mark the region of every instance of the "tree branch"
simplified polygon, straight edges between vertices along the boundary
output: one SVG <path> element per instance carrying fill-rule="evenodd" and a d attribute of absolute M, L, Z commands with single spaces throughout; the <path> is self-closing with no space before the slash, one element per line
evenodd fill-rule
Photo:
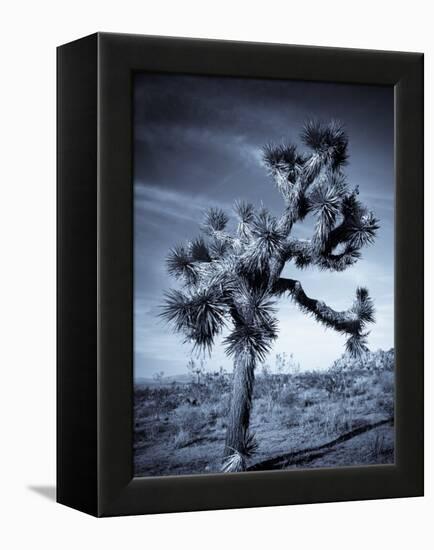
<path fill-rule="evenodd" d="M 318 251 L 311 240 L 303 240 L 290 238 L 287 242 L 283 258 L 284 262 L 294 259 L 297 267 L 302 268 L 312 265 L 316 265 L 322 269 L 326 269 L 336 271 L 342 271 L 354 263 L 360 258 L 360 254 L 357 248 L 348 243 L 344 247 L 343 251 L 337 254 L 333 254 L 332 251 L 337 244 L 331 248 L 329 248 L 325 251 Z"/>
<path fill-rule="evenodd" d="M 288 292 L 292 298 L 302 310 L 304 312 L 313 315 L 317 321 L 343 334 L 356 335 L 360 335 L 364 327 L 366 321 L 360 316 L 354 306 L 346 311 L 339 312 L 334 310 L 321 301 L 308 297 L 304 291 L 299 281 L 293 279 L 281 278 L 275 284 L 273 290 L 274 295 L 281 296 Z"/>

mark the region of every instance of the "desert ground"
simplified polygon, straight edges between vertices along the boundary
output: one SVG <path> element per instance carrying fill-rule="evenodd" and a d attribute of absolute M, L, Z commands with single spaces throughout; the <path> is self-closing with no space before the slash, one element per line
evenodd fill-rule
<path fill-rule="evenodd" d="M 302 371 L 292 358 L 283 354 L 276 357 L 275 365 L 261 367 L 256 374 L 250 431 L 255 437 L 256 449 L 248 461 L 248 470 L 262 470 L 348 466 L 394 463 L 394 351 L 379 351 L 365 354 L 361 360 L 353 360 L 344 355 L 326 370 Z M 135 388 L 134 423 L 135 431 L 134 462 L 135 476 L 157 476 L 216 473 L 221 471 L 227 418 L 230 400 L 231 374 L 221 369 L 217 372 L 209 372 L 203 367 L 179 377 L 165 377 L 163 373 L 156 374 L 153 379 L 137 380 Z"/>

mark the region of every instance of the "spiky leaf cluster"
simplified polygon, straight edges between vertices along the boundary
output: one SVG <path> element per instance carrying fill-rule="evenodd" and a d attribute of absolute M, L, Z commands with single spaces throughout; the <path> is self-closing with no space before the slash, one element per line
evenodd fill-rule
<path fill-rule="evenodd" d="M 210 287 L 200 289 L 195 292 L 190 292 L 186 293 L 178 290 L 172 290 L 167 293 L 165 303 L 163 307 L 161 315 L 173 324 L 174 328 L 179 332 L 183 332 L 187 341 L 191 341 L 195 347 L 205 350 L 211 350 L 216 337 L 224 327 L 226 310 L 227 306 L 222 293 L 217 289 Z"/>
<path fill-rule="evenodd" d="M 248 238 L 250 233 L 250 227 L 254 219 L 254 207 L 252 204 L 241 201 L 236 201 L 234 204 L 234 210 L 238 218 L 238 228 L 237 226 L 238 235 L 242 238 Z"/>
<path fill-rule="evenodd" d="M 204 232 L 212 236 L 216 232 L 220 232 L 224 230 L 229 220 L 228 216 L 222 209 L 218 208 L 210 208 L 206 213 L 203 221 L 202 228 Z"/>
<path fill-rule="evenodd" d="M 301 172 L 306 159 L 298 152 L 294 144 L 277 145 L 270 143 L 263 148 L 263 161 L 269 173 L 275 180 L 277 185 L 283 192 L 287 192 L 287 184 L 294 184 Z"/>
<path fill-rule="evenodd" d="M 321 253 L 327 245 L 329 234 L 335 226 L 338 218 L 342 210 L 342 202 L 345 198 L 347 189 L 345 180 L 342 176 L 338 176 L 330 173 L 328 179 L 315 186 L 309 196 L 308 202 L 310 211 L 315 214 L 316 218 L 315 230 L 313 240 L 315 245 Z"/>
<path fill-rule="evenodd" d="M 253 216 L 250 225 L 250 240 L 245 250 L 244 257 L 244 265 L 250 273 L 256 273 L 263 274 L 270 268 L 270 262 L 273 258 L 282 256 L 285 244 L 285 233 L 279 226 L 277 219 L 273 216 L 266 209 L 262 208 L 257 214 Z"/>
<path fill-rule="evenodd" d="M 338 171 L 347 163 L 348 155 L 347 151 L 348 143 L 348 139 L 343 125 L 336 121 L 326 124 L 316 121 L 309 121 L 304 126 L 301 137 L 303 142 L 314 151 L 314 158 L 318 158 L 323 162 L 327 163 L 333 171 Z"/>

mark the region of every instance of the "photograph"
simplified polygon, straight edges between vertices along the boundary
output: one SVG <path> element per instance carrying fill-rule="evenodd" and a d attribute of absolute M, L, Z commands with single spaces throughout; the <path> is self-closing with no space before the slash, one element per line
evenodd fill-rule
<path fill-rule="evenodd" d="M 166 73 L 136 72 L 133 82 L 133 153 L 134 239 L 133 248 L 134 414 L 134 476 L 145 477 L 395 464 L 394 239 L 395 199 L 394 142 L 394 87 L 389 86 Z"/>

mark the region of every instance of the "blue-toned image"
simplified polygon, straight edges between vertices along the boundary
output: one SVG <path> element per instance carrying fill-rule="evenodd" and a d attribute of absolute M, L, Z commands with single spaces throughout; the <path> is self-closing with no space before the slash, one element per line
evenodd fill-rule
<path fill-rule="evenodd" d="M 182 475 L 301 468 L 315 468 L 394 463 L 394 87 L 310 82 L 140 73 L 134 79 L 134 467 L 136 476 Z"/>

